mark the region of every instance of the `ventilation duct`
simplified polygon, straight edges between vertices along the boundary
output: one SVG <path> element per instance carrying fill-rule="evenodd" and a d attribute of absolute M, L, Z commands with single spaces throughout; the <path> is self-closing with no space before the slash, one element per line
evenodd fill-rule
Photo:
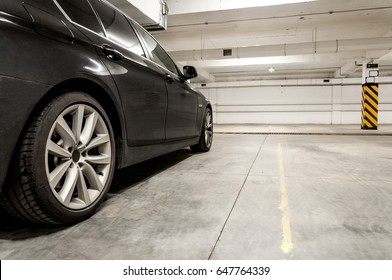
<path fill-rule="evenodd" d="M 161 7 L 159 15 L 159 21 L 153 24 L 143 24 L 144 27 L 149 31 L 166 30 L 167 28 L 167 17 L 169 13 L 169 9 L 167 3 L 160 0 L 160 5 Z"/>
<path fill-rule="evenodd" d="M 167 4 L 162 0 L 107 0 L 122 10 L 137 22 L 150 31 L 157 30 L 163 30 L 167 29 L 167 17 L 169 10 Z"/>
<path fill-rule="evenodd" d="M 232 56 L 232 49 L 223 49 L 223 56 Z"/>

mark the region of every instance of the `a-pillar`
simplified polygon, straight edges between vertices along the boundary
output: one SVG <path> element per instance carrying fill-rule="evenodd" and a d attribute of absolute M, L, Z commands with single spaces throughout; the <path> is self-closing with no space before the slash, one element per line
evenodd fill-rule
<path fill-rule="evenodd" d="M 378 94 L 379 90 L 378 83 L 379 70 L 378 63 L 368 62 L 363 63 L 362 80 L 362 112 L 361 129 L 368 129 L 377 130 L 378 126 Z"/>

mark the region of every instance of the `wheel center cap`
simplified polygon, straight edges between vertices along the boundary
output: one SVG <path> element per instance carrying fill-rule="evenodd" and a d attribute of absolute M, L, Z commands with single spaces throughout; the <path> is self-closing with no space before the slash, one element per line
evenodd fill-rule
<path fill-rule="evenodd" d="M 81 155 L 79 151 L 75 150 L 72 155 L 72 158 L 74 162 L 78 162 L 80 158 Z"/>

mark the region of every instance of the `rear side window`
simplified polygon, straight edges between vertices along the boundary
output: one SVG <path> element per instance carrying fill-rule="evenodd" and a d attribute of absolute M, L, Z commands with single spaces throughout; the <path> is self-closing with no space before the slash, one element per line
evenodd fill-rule
<path fill-rule="evenodd" d="M 135 27 L 141 35 L 146 43 L 148 49 L 151 54 L 152 58 L 153 61 L 175 74 L 179 76 L 179 74 L 174 62 L 166 52 L 157 42 L 150 34 L 141 27 L 135 24 Z"/>
<path fill-rule="evenodd" d="M 90 0 L 94 6 L 94 8 L 98 14 L 104 26 L 106 33 L 107 37 L 111 40 L 119 44 L 129 50 L 141 56 L 145 55 L 143 50 L 137 37 L 133 29 L 124 15 L 114 9 L 98 0 Z"/>
<path fill-rule="evenodd" d="M 85 0 L 77 0 L 79 1 L 71 0 L 57 0 L 57 1 L 64 11 L 69 17 L 73 21 L 99 34 L 104 35 L 102 28 L 93 10 L 89 3 Z"/>

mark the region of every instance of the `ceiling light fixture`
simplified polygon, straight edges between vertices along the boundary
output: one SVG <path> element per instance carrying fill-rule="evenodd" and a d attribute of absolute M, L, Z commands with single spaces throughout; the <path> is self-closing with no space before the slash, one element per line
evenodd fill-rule
<path fill-rule="evenodd" d="M 275 70 L 275 68 L 273 67 L 271 67 L 267 70 L 271 73 L 273 73 Z"/>

